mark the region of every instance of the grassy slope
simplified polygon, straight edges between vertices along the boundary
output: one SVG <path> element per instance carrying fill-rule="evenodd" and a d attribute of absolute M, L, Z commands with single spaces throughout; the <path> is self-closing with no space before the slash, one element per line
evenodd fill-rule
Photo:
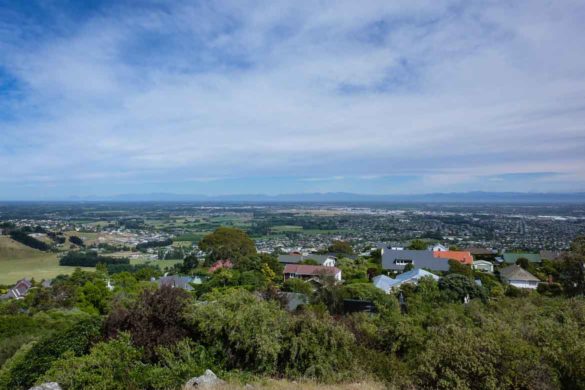
<path fill-rule="evenodd" d="M 29 247 L 19 243 L 6 236 L 0 236 L 0 284 L 12 284 L 24 277 L 32 277 L 38 280 L 52 278 L 60 274 L 69 273 L 73 271 L 75 267 L 59 267 L 57 255 L 55 253 L 43 252 Z"/>

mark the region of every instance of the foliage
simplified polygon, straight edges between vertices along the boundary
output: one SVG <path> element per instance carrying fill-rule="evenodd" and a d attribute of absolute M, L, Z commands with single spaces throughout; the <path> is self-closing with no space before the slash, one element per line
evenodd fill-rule
<path fill-rule="evenodd" d="M 239 229 L 226 227 L 220 227 L 213 232 L 205 236 L 199 243 L 199 248 L 203 251 L 207 253 L 207 263 L 210 264 L 218 260 L 222 260 L 229 259 L 236 264 L 244 257 L 251 256 L 256 254 L 256 248 L 254 242 L 245 232 Z"/>
<path fill-rule="evenodd" d="M 59 261 L 59 265 L 64 266 L 91 267 L 95 267 L 97 264 L 102 263 L 107 265 L 112 264 L 129 264 L 129 258 L 116 258 L 103 256 L 99 256 L 96 252 L 90 251 L 86 252 L 76 251 L 72 251 L 63 256 Z"/>
<path fill-rule="evenodd" d="M 84 356 L 76 356 L 71 353 L 66 353 L 60 360 L 55 361 L 39 382 L 57 382 L 63 387 L 70 390 L 100 389 L 123 390 L 141 388 L 143 364 L 140 359 L 141 351 L 133 346 L 128 335 L 121 334 L 119 338 L 114 340 L 97 344 L 91 349 L 90 353 Z"/>
<path fill-rule="evenodd" d="M 347 255 L 353 254 L 353 249 L 351 245 L 347 242 L 338 240 L 334 240 L 328 248 L 328 251 L 332 253 L 341 254 L 349 254 Z"/>
<path fill-rule="evenodd" d="M 116 337 L 120 332 L 125 331 L 129 332 L 135 345 L 144 348 L 145 353 L 150 359 L 154 356 L 156 348 L 161 345 L 170 346 L 183 339 L 188 333 L 182 314 L 190 295 L 182 289 L 163 286 L 157 289 L 146 289 L 136 301 L 128 308 L 121 306 L 115 307 L 109 315 L 106 321 L 106 334 L 110 337 Z"/>
<path fill-rule="evenodd" d="M 289 278 L 283 283 L 282 290 L 287 292 L 291 292 L 300 293 L 310 296 L 313 292 L 313 288 L 311 284 L 301 279 L 295 278 Z"/>
<path fill-rule="evenodd" d="M 73 356 L 79 356 L 87 352 L 92 342 L 100 336 L 101 320 L 96 317 L 92 317 L 81 320 L 77 323 L 43 339 L 33 345 L 24 352 L 18 353 L 11 359 L 11 363 L 6 363 L 9 368 L 2 376 L 7 389 L 27 389 L 32 386 L 43 373 L 48 370 L 53 362 L 61 357 L 68 352 Z"/>
<path fill-rule="evenodd" d="M 44 242 L 36 239 L 36 238 L 30 236 L 26 233 L 18 230 L 13 230 L 15 231 L 10 232 L 10 237 L 14 240 L 32 248 L 37 249 L 42 251 L 46 251 L 50 249 L 50 246 Z"/>
<path fill-rule="evenodd" d="M 80 237 L 76 236 L 70 236 L 69 239 L 70 242 L 78 246 L 85 246 L 84 242 Z"/>
<path fill-rule="evenodd" d="M 447 299 L 454 302 L 462 302 L 465 297 L 485 299 L 485 293 L 484 289 L 476 284 L 474 280 L 460 274 L 449 274 L 439 280 L 439 287 L 444 293 Z"/>
<path fill-rule="evenodd" d="M 415 239 L 414 241 L 413 239 L 408 247 L 408 249 L 413 250 L 423 250 L 427 249 L 428 245 L 425 241 L 419 239 Z"/>
<path fill-rule="evenodd" d="M 448 259 L 449 268 L 449 272 L 451 273 L 460 274 L 468 277 L 472 277 L 473 275 L 473 271 L 471 267 L 469 265 L 463 264 L 459 261 L 450 259 L 449 261 Z"/>
<path fill-rule="evenodd" d="M 142 243 L 140 243 L 136 245 L 136 249 L 140 251 L 145 251 L 149 248 L 161 247 L 168 246 L 172 245 L 173 241 L 171 238 L 167 238 L 169 239 L 154 241 L 150 241 Z"/>

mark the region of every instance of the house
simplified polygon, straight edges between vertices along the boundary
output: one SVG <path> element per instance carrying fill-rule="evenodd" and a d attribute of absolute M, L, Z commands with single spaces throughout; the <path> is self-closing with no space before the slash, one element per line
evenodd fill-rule
<path fill-rule="evenodd" d="M 189 284 L 192 282 L 192 278 L 188 276 L 170 275 L 172 276 L 164 276 L 155 281 L 160 287 L 165 286 L 169 286 L 175 288 L 179 288 L 183 289 L 187 291 L 192 291 L 193 287 Z"/>
<path fill-rule="evenodd" d="M 308 279 L 315 278 L 319 278 L 325 276 L 329 276 L 333 277 L 336 281 L 341 281 L 341 270 L 335 267 L 323 266 L 310 265 L 302 264 L 286 264 L 283 272 L 285 280 L 292 278 Z"/>
<path fill-rule="evenodd" d="M 389 270 L 402 271 L 406 265 L 411 264 L 416 268 L 424 268 L 436 271 L 449 271 L 449 263 L 443 259 L 435 257 L 431 251 L 423 250 L 382 250 L 382 269 Z"/>
<path fill-rule="evenodd" d="M 473 261 L 473 257 L 470 252 L 460 251 L 452 251 L 446 250 L 448 251 L 433 251 L 434 257 L 439 258 L 450 260 L 454 260 L 458 261 L 463 264 L 472 265 Z"/>
<path fill-rule="evenodd" d="M 438 276 L 432 273 L 419 268 L 403 273 L 397 276 L 394 279 L 385 275 L 380 275 L 373 278 L 372 281 L 375 287 L 380 289 L 387 293 L 389 293 L 393 290 L 398 288 L 404 284 L 417 284 L 420 279 L 424 277 L 431 277 L 436 281 L 440 280 Z"/>
<path fill-rule="evenodd" d="M 475 270 L 480 270 L 478 271 L 493 273 L 494 271 L 494 266 L 491 262 L 483 260 L 475 260 L 474 262 L 473 260 L 472 268 Z"/>
<path fill-rule="evenodd" d="M 429 251 L 436 252 L 444 252 L 449 251 L 449 248 L 441 244 L 438 244 L 437 242 L 437 244 L 429 246 L 428 249 Z"/>
<path fill-rule="evenodd" d="M 18 281 L 14 286 L 10 288 L 6 294 L 0 295 L 0 299 L 22 299 L 26 296 L 28 292 L 32 287 L 32 283 L 29 279 L 25 278 Z"/>
<path fill-rule="evenodd" d="M 514 264 L 516 264 L 519 259 L 523 258 L 527 259 L 530 263 L 540 263 L 542 260 L 540 256 L 540 254 L 528 253 L 511 253 L 507 252 L 503 254 L 503 259 L 505 263 Z"/>
<path fill-rule="evenodd" d="M 212 273 L 220 269 L 224 268 L 229 269 L 233 268 L 233 263 L 229 259 L 227 260 L 219 260 L 212 264 L 209 269 L 209 272 Z"/>
<path fill-rule="evenodd" d="M 334 255 L 319 255 L 311 254 L 307 255 L 297 254 L 290 254 L 288 255 L 278 255 L 278 261 L 282 264 L 298 264 L 303 262 L 307 260 L 313 260 L 322 266 L 329 267 L 333 267 L 336 265 L 337 259 Z"/>
<path fill-rule="evenodd" d="M 500 277 L 502 282 L 513 286 L 518 288 L 537 289 L 540 280 L 530 273 L 518 265 L 512 265 L 500 270 Z"/>

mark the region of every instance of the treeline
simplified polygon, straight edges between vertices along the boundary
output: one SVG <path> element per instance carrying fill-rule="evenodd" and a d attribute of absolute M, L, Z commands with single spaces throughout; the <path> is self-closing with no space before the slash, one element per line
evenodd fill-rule
<path fill-rule="evenodd" d="M 62 266 L 94 267 L 98 264 L 103 264 L 107 265 L 116 264 L 129 264 L 129 258 L 115 258 L 111 257 L 101 256 L 94 252 L 70 252 L 59 260 L 59 264 Z"/>
<path fill-rule="evenodd" d="M 30 236 L 26 233 L 22 231 L 12 231 L 9 236 L 14 240 L 32 248 L 37 249 L 43 251 L 48 251 L 51 247 L 47 244 L 35 238 Z"/>
<path fill-rule="evenodd" d="M 167 238 L 169 239 L 155 241 L 151 241 L 143 243 L 138 244 L 136 245 L 136 249 L 140 251 L 143 251 L 149 248 L 152 248 L 166 246 L 172 245 L 173 241 L 171 238 Z"/>

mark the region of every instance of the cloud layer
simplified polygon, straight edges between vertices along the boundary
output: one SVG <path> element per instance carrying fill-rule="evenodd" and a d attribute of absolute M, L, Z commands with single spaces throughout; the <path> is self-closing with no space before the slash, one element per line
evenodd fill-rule
<path fill-rule="evenodd" d="M 258 2 L 146 2 L 141 6 L 108 1 L 94 6 L 57 7 L 49 1 L 0 10 L 0 167 L 0 198 L 6 199 L 132 192 L 236 193 L 326 191 L 348 191 L 382 193 L 481 190 L 558 191 L 585 190 L 585 41 L 582 23 L 585 18 L 585 3 L 571 0 L 560 2 L 536 1 L 484 1 Z"/>

